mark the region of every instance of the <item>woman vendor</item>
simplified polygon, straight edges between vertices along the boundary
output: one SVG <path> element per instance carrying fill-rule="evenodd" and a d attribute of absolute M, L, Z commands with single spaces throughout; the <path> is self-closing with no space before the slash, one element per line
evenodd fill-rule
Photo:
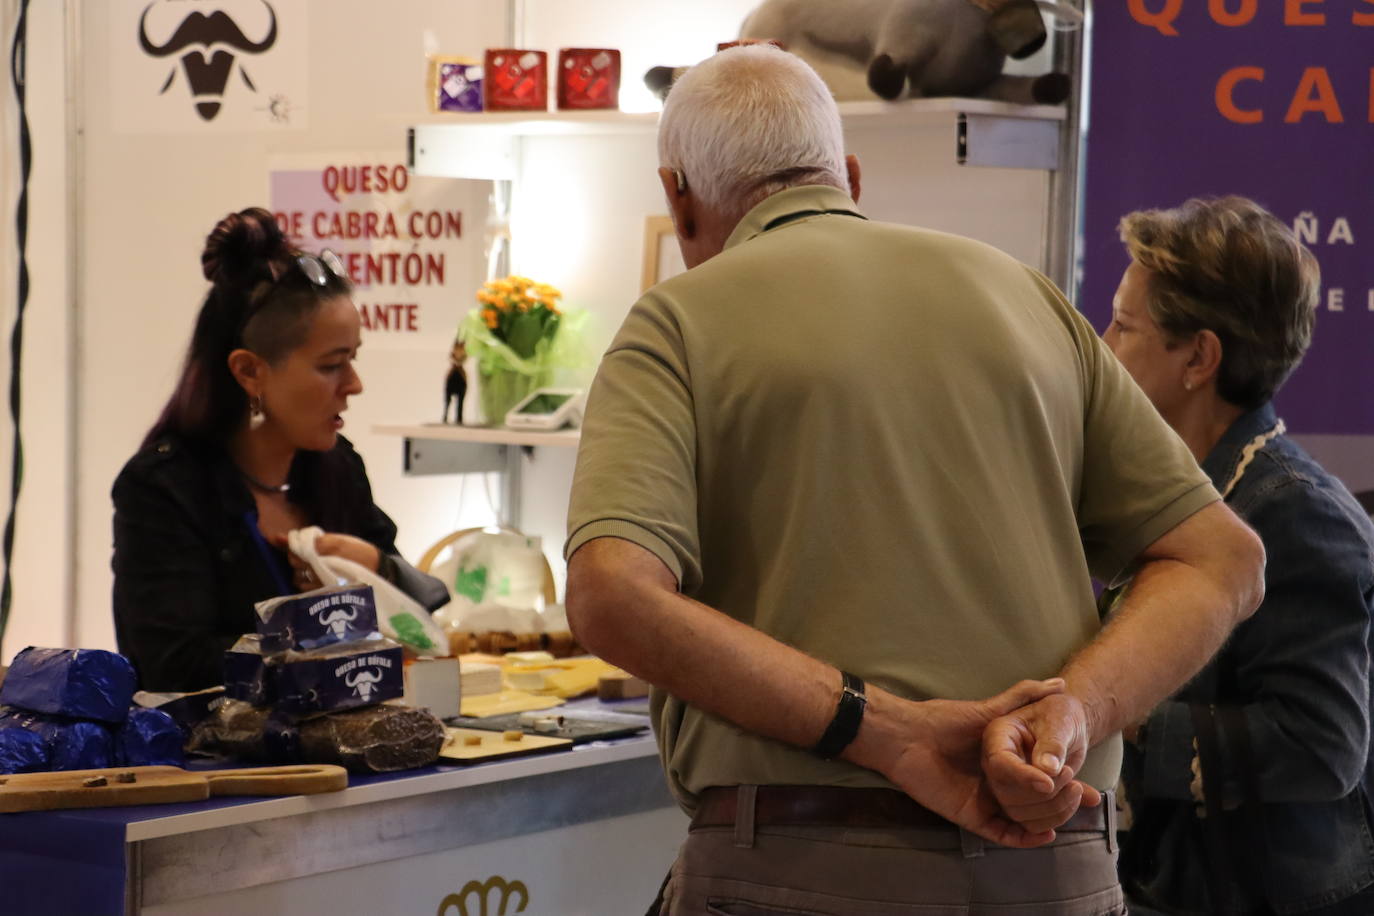
<path fill-rule="evenodd" d="M 1124 780 L 1135 821 L 1122 848 L 1120 869 L 1133 914 L 1291 914 L 1365 916 L 1374 912 L 1374 847 L 1371 843 L 1371 609 L 1374 605 L 1374 525 L 1345 488 L 1289 437 L 1271 401 L 1310 344 L 1320 281 L 1316 260 L 1285 224 L 1250 200 L 1192 200 L 1175 210 L 1130 213 L 1120 227 L 1132 259 L 1117 294 L 1105 340 L 1166 420 L 1189 446 L 1231 508 L 1260 535 L 1267 553 L 1265 600 L 1194 680 L 1130 733 Z"/>
<path fill-rule="evenodd" d="M 223 218 L 208 236 L 201 258 L 203 273 L 212 285 L 199 314 L 180 380 L 161 414 L 114 483 L 114 618 L 119 649 L 135 664 L 144 690 L 191 691 L 222 683 L 221 656 L 241 634 L 254 631 L 254 602 L 318 585 L 302 565 L 292 563 L 284 548 L 287 531 L 314 524 L 323 529 L 317 552 L 347 558 L 375 571 L 432 611 L 449 599 L 443 582 L 416 571 L 396 553 L 396 524 L 374 504 L 363 461 L 340 432 L 349 397 L 363 391 L 354 363 L 360 343 L 360 321 L 337 257 L 308 255 L 291 247 L 269 212 L 254 207 Z"/>

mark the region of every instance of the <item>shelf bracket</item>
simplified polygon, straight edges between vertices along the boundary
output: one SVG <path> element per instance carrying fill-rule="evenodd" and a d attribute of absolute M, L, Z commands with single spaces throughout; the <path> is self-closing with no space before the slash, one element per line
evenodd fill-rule
<path fill-rule="evenodd" d="M 501 477 L 501 496 L 498 520 L 501 525 L 515 528 L 520 517 L 523 463 L 524 457 L 532 454 L 533 448 L 528 446 L 409 438 L 404 439 L 403 471 L 406 476 L 421 476 L 476 473 L 499 473 Z"/>
<path fill-rule="evenodd" d="M 961 165 L 980 167 L 1029 169 L 1053 171 L 1059 167 L 1060 123 L 1054 121 L 1006 116 L 960 113 L 958 119 L 956 160 Z"/>

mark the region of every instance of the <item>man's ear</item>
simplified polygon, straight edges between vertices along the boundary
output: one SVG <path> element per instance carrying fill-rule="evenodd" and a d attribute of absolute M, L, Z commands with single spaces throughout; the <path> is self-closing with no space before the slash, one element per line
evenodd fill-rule
<path fill-rule="evenodd" d="M 262 377 L 266 364 L 262 358 L 249 350 L 240 348 L 233 351 L 227 356 L 227 365 L 232 375 L 249 397 L 261 397 Z"/>
<path fill-rule="evenodd" d="M 1205 329 L 1197 333 L 1192 344 L 1193 351 L 1185 368 L 1185 382 L 1192 388 L 1200 388 L 1216 378 L 1219 374 L 1220 366 L 1224 354 L 1222 344 L 1219 338 L 1213 331 Z"/>
<path fill-rule="evenodd" d="M 860 198 L 861 188 L 861 171 L 859 161 L 856 155 L 848 154 L 845 159 L 850 192 L 852 200 L 857 204 Z"/>
<path fill-rule="evenodd" d="M 696 233 L 693 200 L 690 187 L 681 170 L 664 167 L 659 167 L 658 173 L 671 213 L 675 229 L 681 239 L 692 239 Z"/>

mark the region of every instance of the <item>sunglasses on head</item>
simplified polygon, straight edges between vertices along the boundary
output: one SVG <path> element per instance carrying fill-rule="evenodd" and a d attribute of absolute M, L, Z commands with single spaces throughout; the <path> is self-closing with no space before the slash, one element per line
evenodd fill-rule
<path fill-rule="evenodd" d="M 344 265 L 336 253 L 329 249 L 324 249 L 317 255 L 302 253 L 296 257 L 296 263 L 308 279 L 317 286 L 326 286 L 328 282 L 328 274 L 332 273 L 340 279 L 347 279 Z"/>

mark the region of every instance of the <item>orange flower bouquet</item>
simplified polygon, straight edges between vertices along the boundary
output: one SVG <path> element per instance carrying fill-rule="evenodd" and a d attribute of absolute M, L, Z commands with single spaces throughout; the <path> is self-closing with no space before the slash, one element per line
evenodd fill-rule
<path fill-rule="evenodd" d="M 459 329 L 459 335 L 478 364 L 479 394 L 486 422 L 494 426 L 503 423 L 506 412 L 531 391 L 549 384 L 555 368 L 579 368 L 582 362 L 576 342 L 583 314 L 567 314 L 560 305 L 562 294 L 557 288 L 519 276 L 487 281 L 475 295 L 479 306 L 467 314 Z"/>

